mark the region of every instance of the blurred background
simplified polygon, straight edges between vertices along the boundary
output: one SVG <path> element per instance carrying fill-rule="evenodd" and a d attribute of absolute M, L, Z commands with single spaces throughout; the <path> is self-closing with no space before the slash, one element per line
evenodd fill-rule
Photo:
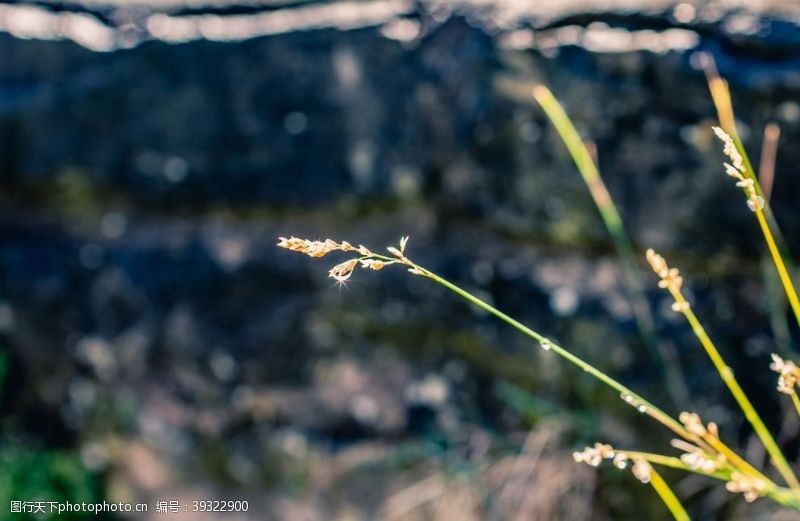
<path fill-rule="evenodd" d="M 798 331 L 786 319 L 759 231 L 738 190 L 722 171 L 720 147 L 710 128 L 717 120 L 696 53 L 709 52 L 731 85 L 744 142 L 757 162 L 766 124 L 776 122 L 781 130 L 771 203 L 791 249 L 800 256 L 798 192 L 800 145 L 800 7 L 788 2 L 623 0 L 600 3 L 587 1 L 439 0 L 43 0 L 0 4 L 0 510 L 12 500 L 148 501 L 151 513 L 97 519 L 358 520 L 663 519 L 668 514 L 650 488 L 610 466 L 597 470 L 573 463 L 570 452 L 598 440 L 627 448 L 671 453 L 668 434 L 624 404 L 613 392 L 442 289 L 401 269 L 356 273 L 344 288 L 325 277 L 333 259 L 313 260 L 274 247 L 278 235 L 345 240 L 379 249 L 409 234 L 409 256 L 553 338 L 673 413 L 688 409 L 719 423 L 724 437 L 757 462 L 764 456 L 697 342 L 639 258 L 662 354 L 660 362 L 650 354 L 636 326 L 613 243 L 563 144 L 529 94 L 534 83 L 547 83 L 597 151 L 598 162 L 638 252 L 654 246 L 684 272 L 695 309 L 792 460 L 798 459 L 798 422 L 776 391 L 768 354 L 796 352 Z M 709 479 L 664 473 L 693 516 L 704 519 L 797 519 L 764 501 L 749 505 Z M 155 501 L 248 500 L 248 513 L 156 515 Z M 681 374 L 668 393 L 664 372 Z"/>

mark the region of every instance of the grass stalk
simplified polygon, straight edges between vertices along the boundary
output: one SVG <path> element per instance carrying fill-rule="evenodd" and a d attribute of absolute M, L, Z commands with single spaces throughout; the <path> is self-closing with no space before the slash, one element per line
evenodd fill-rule
<path fill-rule="evenodd" d="M 719 440 L 712 437 L 706 437 L 702 439 L 691 433 L 678 421 L 627 387 L 539 333 L 533 330 L 472 294 L 434 273 L 415 264 L 411 263 L 420 274 L 436 282 L 531 338 L 555 353 L 620 393 L 625 400 L 635 405 L 640 412 L 645 413 L 683 438 L 702 443 L 709 443 L 715 452 L 723 453 L 736 469 L 769 482 L 768 478 L 744 460 Z M 696 317 L 689 308 L 692 317 L 690 321 L 702 331 L 704 347 L 710 346 L 707 350 L 722 378 L 729 387 L 770 454 L 778 469 L 793 489 L 797 481 L 785 458 L 767 429 L 734 378 L 733 374 L 709 339 Z"/>
<path fill-rule="evenodd" d="M 556 130 L 567 149 L 588 189 L 615 246 L 632 303 L 635 321 L 647 348 L 666 382 L 670 395 L 675 403 L 685 403 L 688 396 L 680 369 L 674 361 L 676 357 L 663 353 L 664 347 L 658 342 L 651 307 L 647 300 L 632 243 L 625 229 L 619 212 L 601 176 L 594 157 L 582 139 L 571 120 L 557 99 L 545 85 L 538 85 L 533 88 L 533 96 L 542 108 Z"/>
<path fill-rule="evenodd" d="M 731 471 L 717 471 L 710 473 L 701 472 L 691 467 L 680 459 L 676 457 L 638 451 L 628 450 L 617 450 L 614 452 L 625 454 L 630 460 L 643 459 L 653 464 L 707 476 L 711 476 L 724 481 L 728 479 Z"/>
<path fill-rule="evenodd" d="M 403 254 L 409 237 L 402 237 L 399 248 L 391 247 L 387 248 L 391 256 L 374 253 L 363 245 L 356 247 L 345 241 L 340 243 L 329 239 L 325 241 L 313 241 L 292 237 L 287 239 L 281 236 L 278 246 L 316 258 L 324 256 L 333 251 L 352 252 L 358 255 L 335 266 L 328 271 L 330 277 L 341 283 L 346 282 L 357 267 L 379 270 L 391 265 L 400 264 L 405 265 L 411 273 L 430 279 L 507 324 L 537 342 L 543 349 L 553 352 L 620 393 L 620 397 L 627 403 L 655 419 L 683 438 L 692 439 L 692 436 L 683 425 L 665 412 L 627 387 L 553 341 L 496 308 L 490 304 L 435 273 L 415 263 Z"/>
<path fill-rule="evenodd" d="M 789 325 L 786 314 L 786 301 L 782 283 L 776 273 L 770 266 L 774 264 L 770 256 L 762 256 L 761 269 L 769 307 L 769 318 L 775 341 L 779 351 L 789 357 L 791 353 L 791 341 Z M 780 137 L 780 126 L 774 122 L 766 125 L 763 133 L 761 153 L 758 171 L 758 178 L 766 202 L 770 202 L 772 190 L 774 184 L 778 145 Z"/>
<path fill-rule="evenodd" d="M 680 501 L 669 486 L 655 469 L 651 469 L 650 476 L 650 483 L 652 487 L 657 493 L 676 521 L 689 521 L 690 517 L 683 507 Z"/>
<path fill-rule="evenodd" d="M 691 467 L 679 458 L 657 454 L 638 451 L 626 450 L 616 450 L 615 453 L 623 453 L 631 460 L 642 459 L 654 465 L 671 468 L 714 478 L 724 482 L 730 481 L 731 471 L 726 469 L 721 469 L 717 471 L 707 473 L 699 471 Z M 771 499 L 784 506 L 795 508 L 800 508 L 800 496 L 790 489 L 780 487 L 772 483 L 767 480 L 767 489 L 764 494 Z"/>
<path fill-rule="evenodd" d="M 737 130 L 730 91 L 727 82 L 721 78 L 710 55 L 706 54 L 701 56 L 709 87 L 722 129 L 730 136 L 744 166 L 744 174 L 752 183 L 752 189 L 764 204 L 751 204 L 772 260 L 797 323 L 800 327 L 800 302 L 783 255 L 788 256 L 788 249 L 769 205 L 774 171 L 765 172 L 769 178 L 769 189 L 766 193 L 762 187 L 750 161 Z M 800 491 L 800 483 L 771 435 L 724 362 L 692 311 L 687 305 L 683 312 L 698 337 L 711 358 L 720 375 L 732 393 L 767 450 L 776 468 L 793 490 Z M 765 142 L 769 138 L 777 147 L 778 131 L 769 128 L 765 132 Z M 774 160 L 770 160 L 769 153 L 764 153 L 761 164 L 769 170 L 774 169 Z M 794 392 L 793 402 L 800 413 L 799 405 Z M 749 203 L 752 195 L 743 187 Z"/>
<path fill-rule="evenodd" d="M 793 312 L 799 327 L 800 325 L 800 300 L 796 291 L 790 275 L 771 230 L 764 212 L 762 209 L 756 208 L 755 213 L 760 227 L 768 247 L 769 252 L 775 266 Z"/>
<path fill-rule="evenodd" d="M 728 385 L 748 420 L 765 446 L 778 470 L 793 490 L 790 495 L 782 491 L 779 487 L 719 440 L 710 435 L 700 439 L 668 414 L 622 384 L 544 336 L 444 278 L 406 259 L 408 264 L 419 274 L 432 280 L 538 342 L 547 349 L 568 361 L 620 393 L 625 400 L 636 405 L 639 411 L 646 414 L 685 439 L 709 444 L 713 450 L 725 456 L 734 469 L 764 481 L 768 488 L 766 494 L 772 497 L 773 491 L 776 496 L 775 500 L 789 506 L 800 507 L 800 490 L 795 476 L 778 446 L 735 379 L 731 370 L 726 364 L 706 333 L 696 316 L 688 309 L 691 319 L 687 318 L 706 349 L 724 382 Z M 678 465 L 681 460 L 652 454 L 654 463 L 667 464 L 686 470 L 686 465 Z"/>
<path fill-rule="evenodd" d="M 721 128 L 731 137 L 736 148 L 743 159 L 745 176 L 752 181 L 755 192 L 759 197 L 763 198 L 763 208 L 755 207 L 755 211 L 760 228 L 768 247 L 769 252 L 778 274 L 798 326 L 800 326 L 800 301 L 783 257 L 789 258 L 788 248 L 769 204 L 769 193 L 765 193 L 753 168 L 737 130 L 732 101 L 728 84 L 718 73 L 712 57 L 708 54 L 701 54 L 701 64 L 704 69 L 712 99 L 716 109 Z"/>
<path fill-rule="evenodd" d="M 757 476 L 763 479 L 763 474 L 718 439 L 712 436 L 707 436 L 703 439 L 718 453 L 724 455 L 731 465 L 741 472 L 751 476 Z"/>
<path fill-rule="evenodd" d="M 544 348 L 552 352 L 576 366 L 618 392 L 625 401 L 635 405 L 639 411 L 645 413 L 677 434 L 682 437 L 691 437 L 682 424 L 662 410 L 627 387 L 543 335 L 528 327 L 479 298 L 440 276 L 420 266 L 413 264 L 416 269 L 420 271 L 422 275 L 434 281 L 517 330 L 536 341 Z"/>
<path fill-rule="evenodd" d="M 726 363 L 679 289 L 669 287 L 670 292 L 675 300 L 678 309 L 684 316 L 712 362 L 720 377 L 730 391 L 742 411 L 768 452 L 775 466 L 788 485 L 793 489 L 800 492 L 800 483 L 794 473 L 785 457 L 759 415 L 735 378 L 733 371 Z"/>
<path fill-rule="evenodd" d="M 727 489 L 736 492 L 743 492 L 748 502 L 765 495 L 784 505 L 800 509 L 800 489 L 788 490 L 780 487 L 740 457 L 719 439 L 718 428 L 713 422 L 705 426 L 697 414 L 684 412 L 678 421 L 624 385 L 541 334 L 499 310 L 492 305 L 435 273 L 411 261 L 404 253 L 408 237 L 400 239 L 399 247 L 387 247 L 391 256 L 377 254 L 362 245 L 355 247 L 349 243 L 330 240 L 320 241 L 281 237 L 278 246 L 314 257 L 321 257 L 333 251 L 354 252 L 358 255 L 334 266 L 329 272 L 329 276 L 341 283 L 346 282 L 356 268 L 380 270 L 390 265 L 403 264 L 410 273 L 430 279 L 536 341 L 544 349 L 554 353 L 618 392 L 625 402 L 654 419 L 685 440 L 678 444 L 673 440 L 674 446 L 688 452 L 680 459 L 657 455 L 634 456 L 632 471 L 641 482 L 650 482 L 649 461 L 727 480 Z M 682 279 L 675 268 L 670 269 L 662 257 L 649 250 L 648 261 L 662 279 L 660 285 L 670 290 L 677 301 L 673 308 L 684 313 L 718 369 L 722 378 L 728 385 L 770 453 L 774 463 L 793 487 L 798 483 L 781 452 L 737 383 L 680 292 Z M 583 461 L 595 466 L 604 459 L 617 457 L 612 447 L 598 443 L 593 447 L 574 454 L 576 461 Z M 783 372 L 792 366 L 776 357 L 773 369 Z M 672 502 L 664 488 L 660 487 L 667 500 Z M 703 461 L 716 462 L 710 469 Z M 673 502 L 671 511 L 678 512 Z"/>
<path fill-rule="evenodd" d="M 765 293 L 768 306 L 768 315 L 775 345 L 778 351 L 785 357 L 792 357 L 793 353 L 789 318 L 786 312 L 787 303 L 783 287 L 769 255 L 762 255 L 760 266 L 761 275 L 764 282 Z"/>
<path fill-rule="evenodd" d="M 791 396 L 793 404 L 799 416 L 800 416 L 800 397 L 798 397 L 797 393 L 793 392 Z"/>

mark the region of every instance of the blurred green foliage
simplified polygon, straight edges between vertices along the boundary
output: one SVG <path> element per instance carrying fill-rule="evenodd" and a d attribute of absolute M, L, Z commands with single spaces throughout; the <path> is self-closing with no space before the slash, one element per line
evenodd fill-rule
<path fill-rule="evenodd" d="M 84 468 L 79 459 L 71 453 L 60 450 L 45 449 L 16 440 L 6 440 L 0 448 L 0 504 L 4 510 L 10 508 L 11 501 L 49 501 L 63 503 L 97 502 L 102 500 L 100 482 L 91 472 Z M 95 517 L 94 513 L 87 512 L 77 513 L 64 513 L 52 517 L 48 511 L 47 515 L 27 513 L 14 514 L 14 520 L 35 520 L 56 517 L 61 520 L 74 520 Z"/>
<path fill-rule="evenodd" d="M 11 501 L 42 501 L 64 503 L 96 503 L 103 499 L 101 483 L 97 476 L 85 468 L 78 457 L 69 451 L 45 448 L 35 443 L 27 442 L 11 437 L 4 433 L 4 439 L 0 444 L 0 511 L 10 512 Z M 57 518 L 64 521 L 84 519 L 97 515 L 89 512 L 76 513 L 72 512 L 54 516 L 50 514 L 48 506 L 48 514 L 23 513 L 11 514 L 13 519 L 22 521 Z M 4 353 L 0 352 L 0 390 L 7 374 L 8 360 Z"/>

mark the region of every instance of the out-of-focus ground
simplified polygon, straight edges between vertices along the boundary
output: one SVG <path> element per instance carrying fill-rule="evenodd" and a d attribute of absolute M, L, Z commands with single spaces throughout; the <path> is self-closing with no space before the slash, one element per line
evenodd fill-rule
<path fill-rule="evenodd" d="M 95 2 L 0 3 L 0 312 L 0 343 L 6 359 L 1 402 L 0 500 L 90 496 L 117 501 L 248 499 L 250 511 L 223 519 L 658 519 L 666 514 L 651 490 L 617 469 L 594 470 L 572 462 L 571 451 L 596 440 L 648 451 L 669 451 L 669 436 L 632 411 L 612 392 L 437 287 L 399 271 L 357 272 L 345 288 L 325 277 L 331 262 L 307 259 L 273 247 L 279 235 L 342 239 L 380 249 L 410 234 L 409 255 L 552 337 L 672 412 L 695 409 L 756 460 L 763 457 L 693 337 L 642 265 L 663 346 L 677 353 L 691 402 L 674 404 L 636 330 L 611 241 L 563 145 L 528 96 L 533 83 L 548 83 L 597 150 L 601 169 L 639 252 L 655 246 L 684 271 L 695 308 L 794 461 L 798 425 L 775 392 L 768 353 L 796 351 L 795 332 L 769 307 L 775 292 L 758 231 L 739 192 L 722 172 L 719 146 L 710 129 L 716 118 L 695 53 L 710 52 L 730 84 L 746 144 L 757 159 L 766 122 L 782 127 L 772 203 L 790 248 L 800 253 L 797 164 L 800 160 L 800 9 L 777 2 L 595 2 Z M 695 517 L 792 519 L 764 502 L 749 505 L 708 480 L 666 473 Z"/>

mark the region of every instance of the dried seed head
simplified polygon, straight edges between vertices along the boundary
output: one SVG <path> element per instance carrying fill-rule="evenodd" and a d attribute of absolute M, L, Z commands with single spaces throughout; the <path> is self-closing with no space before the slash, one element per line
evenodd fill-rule
<path fill-rule="evenodd" d="M 654 271 L 661 279 L 659 282 L 659 287 L 667 289 L 672 293 L 679 293 L 682 287 L 683 280 L 679 272 L 676 268 L 670 268 L 663 257 L 655 252 L 653 249 L 648 249 L 646 253 L 646 259 Z"/>
<path fill-rule="evenodd" d="M 616 453 L 613 459 L 613 463 L 617 468 L 622 469 L 626 468 L 628 463 L 628 458 L 627 454 L 620 452 Z"/>
<path fill-rule="evenodd" d="M 288 238 L 280 237 L 277 246 L 308 255 L 312 257 L 321 257 L 332 251 L 340 249 L 340 245 L 329 239 L 322 241 L 313 241 L 292 237 Z"/>
<path fill-rule="evenodd" d="M 735 145 L 732 138 L 723 130 L 719 127 L 716 126 L 712 127 L 714 132 L 723 143 L 723 152 L 731 161 L 734 168 L 742 173 L 745 173 L 744 163 L 741 155 Z"/>
<path fill-rule="evenodd" d="M 613 464 L 619 469 L 623 469 L 627 467 L 631 457 L 628 453 L 621 451 L 615 451 L 610 445 L 606 444 L 597 443 L 592 447 L 587 447 L 582 451 L 573 453 L 573 457 L 576 462 L 582 462 L 594 467 L 598 467 L 603 460 L 612 460 Z M 634 465 L 631 469 L 633 475 L 643 483 L 649 483 L 653 469 L 647 461 L 639 457 L 633 456 Z"/>
<path fill-rule="evenodd" d="M 765 207 L 765 199 L 761 196 L 755 194 L 755 192 L 747 198 L 747 203 L 748 207 L 751 211 L 755 212 L 761 210 Z"/>
<path fill-rule="evenodd" d="M 400 260 L 405 260 L 404 253 L 407 243 L 409 239 L 409 236 L 405 236 L 400 239 L 399 248 L 391 246 L 387 247 L 387 251 Z"/>
<path fill-rule="evenodd" d="M 686 429 L 686 430 L 695 435 L 702 437 L 708 435 L 718 439 L 718 428 L 713 422 L 708 424 L 708 428 L 703 424 L 701 419 L 697 413 L 691 413 L 684 411 L 679 415 L 679 419 Z"/>
<path fill-rule="evenodd" d="M 671 444 L 680 450 L 684 450 L 685 454 L 681 455 L 680 459 L 690 467 L 695 470 L 707 473 L 711 473 L 721 468 L 725 465 L 725 457 L 721 455 L 712 456 L 700 448 L 683 440 L 674 439 Z"/>
<path fill-rule="evenodd" d="M 684 454 L 679 458 L 691 468 L 706 473 L 712 473 L 722 467 L 722 464 L 708 457 L 701 451 Z"/>
<path fill-rule="evenodd" d="M 591 466 L 596 467 L 605 459 L 611 459 L 615 457 L 615 454 L 613 448 L 607 444 L 596 443 L 594 447 L 586 447 L 582 452 L 573 452 L 573 459 L 577 462 L 583 462 L 588 464 Z"/>
<path fill-rule="evenodd" d="M 412 273 L 423 274 L 423 272 L 415 268 L 413 264 L 402 254 L 409 239 L 405 235 L 400 242 L 400 249 L 390 247 L 389 250 L 397 259 L 390 259 L 382 255 L 377 255 L 363 245 L 355 246 L 346 241 L 338 242 L 328 239 L 324 241 L 314 241 L 293 237 L 288 238 L 280 237 L 277 246 L 308 255 L 312 257 L 321 257 L 333 251 L 352 252 L 358 253 L 359 257 L 353 258 L 336 265 L 329 272 L 329 276 L 340 282 L 344 282 L 349 279 L 355 269 L 359 266 L 374 270 L 379 270 L 390 264 L 401 263 L 411 266 Z"/>
<path fill-rule="evenodd" d="M 735 179 L 740 180 L 744 179 L 742 173 L 738 171 L 738 170 L 728 163 L 723 163 L 723 165 L 727 175 L 734 178 Z"/>
<path fill-rule="evenodd" d="M 669 268 L 665 260 L 662 256 L 658 254 L 652 249 L 648 249 L 646 253 L 646 258 L 648 262 L 651 266 L 654 271 L 658 276 L 662 278 L 666 276 L 669 270 Z"/>
<path fill-rule="evenodd" d="M 736 185 L 744 190 L 747 195 L 747 204 L 751 211 L 758 211 L 764 208 L 765 202 L 763 198 L 758 193 L 753 179 L 747 176 L 747 172 L 744 166 L 743 158 L 736 147 L 731 137 L 719 127 L 712 127 L 715 133 L 724 144 L 723 152 L 730 160 L 732 164 L 726 163 L 723 164 L 726 174 L 731 177 L 737 180 Z"/>
<path fill-rule="evenodd" d="M 404 253 L 407 243 L 409 239 L 409 236 L 405 236 L 403 237 L 402 237 L 399 244 L 400 246 L 400 253 Z"/>
<path fill-rule="evenodd" d="M 726 482 L 726 489 L 735 493 L 743 493 L 744 497 L 747 502 L 752 502 L 764 495 L 767 485 L 765 481 L 757 477 L 750 476 L 734 471 L 731 475 L 730 481 Z"/>
<path fill-rule="evenodd" d="M 372 255 L 372 252 L 364 246 L 354 247 L 347 242 L 338 243 L 330 239 L 323 241 L 314 241 L 293 237 L 288 238 L 280 237 L 277 246 L 301 253 L 305 254 L 311 257 L 321 257 L 333 251 L 342 251 L 344 252 L 355 251 L 364 256 Z"/>
<path fill-rule="evenodd" d="M 800 371 L 794 362 L 785 360 L 776 354 L 772 354 L 773 363 L 768 367 L 779 374 L 777 388 L 779 392 L 790 395 L 795 393 L 796 387 L 800 378 Z"/>
<path fill-rule="evenodd" d="M 359 259 L 351 259 L 336 265 L 329 272 L 329 276 L 339 282 L 344 282 L 349 279 L 352 273 L 359 263 Z"/>
<path fill-rule="evenodd" d="M 638 479 L 643 483 L 649 483 L 651 479 L 652 471 L 652 467 L 646 460 L 642 459 L 636 459 L 633 466 L 631 470 L 634 476 Z"/>
<path fill-rule="evenodd" d="M 377 259 L 359 259 L 360 265 L 364 268 L 368 268 L 376 271 L 384 268 L 388 264 L 385 261 Z"/>

